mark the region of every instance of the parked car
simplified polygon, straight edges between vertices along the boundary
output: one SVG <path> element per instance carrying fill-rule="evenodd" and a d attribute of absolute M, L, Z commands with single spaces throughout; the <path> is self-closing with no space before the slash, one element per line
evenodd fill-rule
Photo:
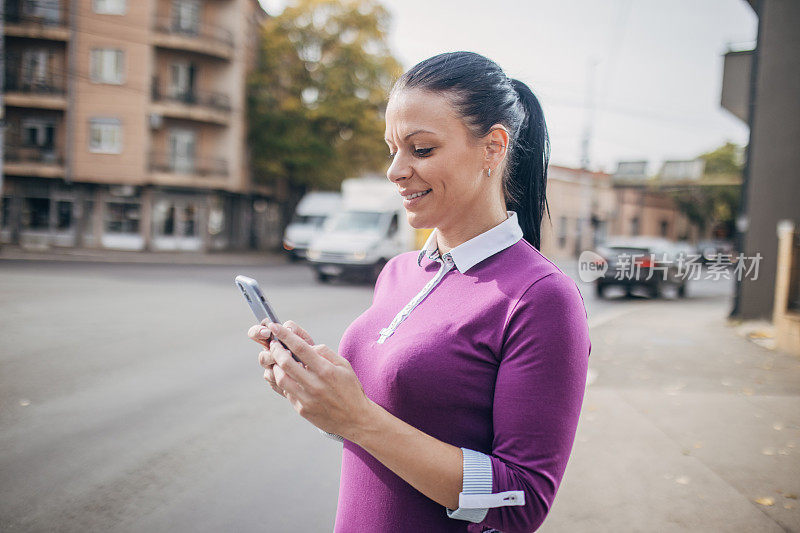
<path fill-rule="evenodd" d="M 408 222 L 402 198 L 396 186 L 384 177 L 347 178 L 342 183 L 343 207 L 325 223 L 322 231 L 312 241 L 307 252 L 307 259 L 314 270 L 318 281 L 326 282 L 333 278 L 354 275 L 374 282 L 388 260 L 397 255 L 415 248 L 416 240 L 416 231 Z"/>
<path fill-rule="evenodd" d="M 718 256 L 722 255 L 719 262 L 729 262 L 733 261 L 734 247 L 732 242 L 720 239 L 703 240 L 698 243 L 695 253 L 700 254 L 702 263 L 716 262 Z"/>
<path fill-rule="evenodd" d="M 284 232 L 283 247 L 289 254 L 290 260 L 295 261 L 306 258 L 307 248 L 313 238 L 322 231 L 324 223 L 333 214 L 340 210 L 342 202 L 342 197 L 340 193 L 335 191 L 313 191 L 306 194 L 298 204 L 292 219 Z"/>
<path fill-rule="evenodd" d="M 631 295 L 636 287 L 644 288 L 651 297 L 656 298 L 663 295 L 665 287 L 671 287 L 676 290 L 678 297 L 686 296 L 687 278 L 681 271 L 680 257 L 686 258 L 691 248 L 684 243 L 676 243 L 663 238 L 639 236 L 640 237 L 612 237 L 596 250 L 608 267 L 603 276 L 596 280 L 596 293 L 599 298 L 605 297 L 606 287 L 614 286 L 623 287 L 627 295 Z"/>

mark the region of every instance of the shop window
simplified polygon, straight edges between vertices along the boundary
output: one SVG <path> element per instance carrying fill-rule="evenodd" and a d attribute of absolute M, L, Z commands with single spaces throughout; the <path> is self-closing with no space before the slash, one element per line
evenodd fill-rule
<path fill-rule="evenodd" d="M 0 221 L 0 226 L 4 229 L 10 227 L 11 209 L 12 198 L 9 196 L 4 196 L 2 199 L 2 208 L 0 212 L 0 216 L 3 218 Z"/>
<path fill-rule="evenodd" d="M 49 229 L 50 207 L 51 202 L 49 198 L 23 198 L 22 221 L 22 227 L 26 229 Z"/>
<path fill-rule="evenodd" d="M 125 202 L 108 202 L 106 205 L 106 221 L 105 228 L 107 233 L 126 234 L 135 234 L 139 232 L 140 215 L 141 207 L 139 203 Z"/>
<path fill-rule="evenodd" d="M 67 230 L 72 227 L 73 219 L 73 203 L 70 201 L 56 201 L 56 221 L 58 230 Z"/>
<path fill-rule="evenodd" d="M 197 235 L 196 220 L 196 210 L 195 205 L 191 203 L 185 206 L 184 213 L 184 236 L 191 237 Z"/>

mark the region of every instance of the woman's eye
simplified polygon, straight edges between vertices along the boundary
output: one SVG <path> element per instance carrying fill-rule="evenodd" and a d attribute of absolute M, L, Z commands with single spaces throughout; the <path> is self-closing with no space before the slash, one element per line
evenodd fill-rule
<path fill-rule="evenodd" d="M 434 148 L 419 148 L 421 149 L 416 149 L 413 151 L 414 155 L 420 157 L 424 157 L 428 155 Z M 397 152 L 393 153 L 389 153 L 388 156 L 389 159 L 393 159 L 395 157 L 396 153 Z"/>

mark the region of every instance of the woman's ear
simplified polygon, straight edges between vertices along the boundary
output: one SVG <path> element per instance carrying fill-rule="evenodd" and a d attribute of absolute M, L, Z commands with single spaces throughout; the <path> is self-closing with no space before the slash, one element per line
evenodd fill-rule
<path fill-rule="evenodd" d="M 485 164 L 493 171 L 501 164 L 506 155 L 510 138 L 508 132 L 504 126 L 500 123 L 493 125 L 486 137 L 486 159 Z"/>

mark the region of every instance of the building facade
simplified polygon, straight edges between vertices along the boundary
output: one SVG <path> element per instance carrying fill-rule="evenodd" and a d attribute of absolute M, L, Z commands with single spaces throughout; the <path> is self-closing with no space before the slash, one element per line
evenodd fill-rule
<path fill-rule="evenodd" d="M 265 229 L 278 222 L 278 207 L 271 201 L 272 191 L 254 186 L 249 166 L 246 123 L 246 76 L 254 65 L 261 27 L 267 15 L 255 0 L 6 0 L 4 17 L 5 73 L 4 93 L 5 135 L 0 241 L 30 247 L 89 247 L 140 250 L 210 250 L 275 246 L 277 236 Z"/>
<path fill-rule="evenodd" d="M 742 211 L 737 222 L 738 249 L 747 257 L 761 256 L 758 276 L 746 277 L 738 281 L 734 306 L 730 315 L 744 319 L 771 318 L 774 312 L 776 277 L 778 270 L 778 226 L 785 221 L 800 227 L 800 117 L 800 31 L 800 2 L 793 0 L 748 0 L 749 4 L 758 16 L 758 31 L 756 49 L 747 51 L 732 51 L 725 55 L 721 102 L 723 107 L 748 124 L 750 131 L 742 195 Z"/>

